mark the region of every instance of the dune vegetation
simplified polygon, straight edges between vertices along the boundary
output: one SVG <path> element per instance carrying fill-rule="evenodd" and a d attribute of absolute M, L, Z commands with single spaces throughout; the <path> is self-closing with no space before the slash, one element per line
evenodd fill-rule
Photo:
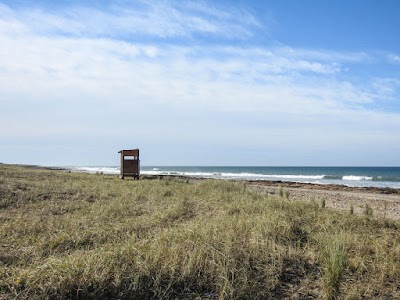
<path fill-rule="evenodd" d="M 75 173 L 4 165 L 0 165 L 0 299 L 270 299 L 400 299 L 400 224 L 394 221 L 379 219 L 368 213 L 362 216 L 327 209 L 313 198 L 308 201 L 296 201 L 283 189 L 272 195 L 249 190 L 244 182 L 213 180 L 192 181 L 172 178 L 133 180 L 120 180 L 117 176 Z"/>

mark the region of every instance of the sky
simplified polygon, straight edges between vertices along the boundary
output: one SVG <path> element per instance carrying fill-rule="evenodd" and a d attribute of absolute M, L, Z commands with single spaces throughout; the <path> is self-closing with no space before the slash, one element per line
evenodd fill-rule
<path fill-rule="evenodd" d="M 400 1 L 345 0 L 329 1 L 308 0 L 300 1 L 137 1 L 133 0 L 47 1 L 0 1 L 0 162 L 57 166 L 111 166 L 120 164 L 118 150 L 140 148 L 141 165 L 238 166 L 400 166 L 400 39 L 398 34 Z"/>

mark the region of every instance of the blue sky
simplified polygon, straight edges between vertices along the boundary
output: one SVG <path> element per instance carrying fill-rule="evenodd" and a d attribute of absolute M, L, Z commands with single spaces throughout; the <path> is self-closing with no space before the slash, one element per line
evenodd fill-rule
<path fill-rule="evenodd" d="M 294 1 L 22 1 L 0 1 L 0 162 L 51 165 L 118 165 L 118 150 L 140 147 L 142 165 L 269 165 L 400 166 L 400 41 L 398 37 L 400 1 L 320 1 L 314 0 Z"/>

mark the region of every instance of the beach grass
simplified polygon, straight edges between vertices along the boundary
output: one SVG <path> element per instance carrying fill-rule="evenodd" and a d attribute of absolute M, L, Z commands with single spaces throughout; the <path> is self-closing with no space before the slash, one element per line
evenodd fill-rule
<path fill-rule="evenodd" d="M 116 176 L 64 172 L 5 165 L 0 165 L 0 299 L 270 299 L 400 299 L 400 224 L 394 221 L 380 220 L 370 214 L 361 216 L 322 208 L 313 200 L 299 201 L 280 190 L 275 194 L 265 194 L 248 189 L 245 182 L 214 180 L 191 181 L 168 177 L 163 179 L 121 180 Z"/>

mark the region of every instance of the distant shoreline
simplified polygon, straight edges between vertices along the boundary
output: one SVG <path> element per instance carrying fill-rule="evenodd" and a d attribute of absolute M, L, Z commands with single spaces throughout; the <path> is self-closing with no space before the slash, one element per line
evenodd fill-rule
<path fill-rule="evenodd" d="M 290 182 L 310 184 L 331 185 L 341 185 L 349 187 L 370 187 L 400 189 L 400 168 L 396 167 L 367 167 L 363 168 L 357 167 L 271 167 L 267 166 L 249 167 L 234 166 L 228 167 L 209 166 L 197 167 L 186 166 L 154 167 L 147 167 L 141 166 L 141 175 L 161 175 L 188 176 L 198 178 L 224 179 L 235 180 L 281 182 Z M 115 166 L 103 166 L 99 167 L 79 166 L 80 167 L 71 167 L 76 170 L 92 173 L 119 174 L 119 168 Z"/>
<path fill-rule="evenodd" d="M 396 194 L 400 195 L 400 188 L 382 187 L 358 187 L 339 184 L 327 184 L 311 183 L 295 182 L 297 181 L 268 180 L 224 179 L 225 178 L 217 179 L 197 176 L 164 174 L 152 175 L 145 174 L 140 176 L 143 179 L 158 179 L 173 178 L 183 180 L 199 181 L 200 180 L 230 180 L 240 182 L 244 182 L 249 185 L 278 187 L 293 188 L 297 188 L 311 190 L 341 191 L 366 193 L 383 194 Z M 72 169 L 67 167 L 60 167 L 46 166 L 23 164 L 3 164 L 6 165 L 17 166 L 27 168 L 58 171 L 77 172 Z M 118 176 L 114 174 L 103 174 L 109 176 Z"/>
<path fill-rule="evenodd" d="M 285 181 L 256 180 L 232 179 L 212 179 L 205 177 L 200 177 L 176 175 L 142 175 L 141 178 L 146 179 L 158 179 L 173 178 L 183 180 L 199 181 L 202 180 L 226 180 L 240 182 L 244 182 L 250 185 L 263 186 L 281 187 L 290 188 L 297 188 L 313 190 L 324 190 L 337 191 L 360 192 L 382 194 L 400 194 L 400 189 L 390 188 L 368 187 L 351 187 L 343 185 L 333 184 L 302 183 L 297 182 Z"/>
<path fill-rule="evenodd" d="M 21 167 L 31 169 L 38 169 L 47 170 L 64 171 L 71 171 L 71 170 L 65 167 L 61 167 L 45 166 L 38 165 L 22 164 L 10 164 L 0 163 L 1 164 L 10 166 Z"/>
<path fill-rule="evenodd" d="M 285 181 L 257 180 L 212 178 L 184 175 L 161 174 L 153 175 L 140 175 L 140 180 L 175 180 L 194 183 L 199 183 L 206 180 L 219 180 L 237 182 L 243 182 L 249 189 L 259 193 L 276 194 L 282 189 L 288 191 L 291 199 L 309 201 L 309 199 L 314 199 L 319 202 L 324 200 L 327 208 L 344 211 L 349 211 L 352 205 L 356 214 L 363 214 L 366 205 L 370 206 L 374 211 L 376 216 L 396 220 L 400 220 L 400 189 L 381 187 L 351 187 L 343 185 L 333 184 L 304 183 Z M 1 164 L 29 169 L 45 170 L 56 172 L 75 172 L 74 170 L 64 167 L 55 167 L 34 165 L 18 164 Z M 118 177 L 118 174 L 108 174 L 99 172 L 97 173 L 91 173 L 96 176 L 113 177 Z M 124 180 L 131 181 L 131 177 Z M 77 172 L 82 173 L 90 174 L 87 172 Z"/>
<path fill-rule="evenodd" d="M 372 208 L 376 217 L 385 218 L 389 218 L 393 220 L 400 220 L 400 189 L 367 187 L 350 187 L 342 185 L 302 183 L 282 181 L 250 180 L 224 179 L 215 179 L 176 175 L 144 175 L 140 178 L 147 180 L 177 180 L 195 183 L 207 180 L 222 180 L 245 183 L 249 189 L 259 193 L 272 194 L 278 194 L 281 188 L 288 191 L 291 199 L 295 200 L 306 201 L 314 198 L 317 203 L 324 201 L 327 208 L 342 211 L 348 211 L 353 207 L 355 214 L 363 215 L 366 205 Z"/>

